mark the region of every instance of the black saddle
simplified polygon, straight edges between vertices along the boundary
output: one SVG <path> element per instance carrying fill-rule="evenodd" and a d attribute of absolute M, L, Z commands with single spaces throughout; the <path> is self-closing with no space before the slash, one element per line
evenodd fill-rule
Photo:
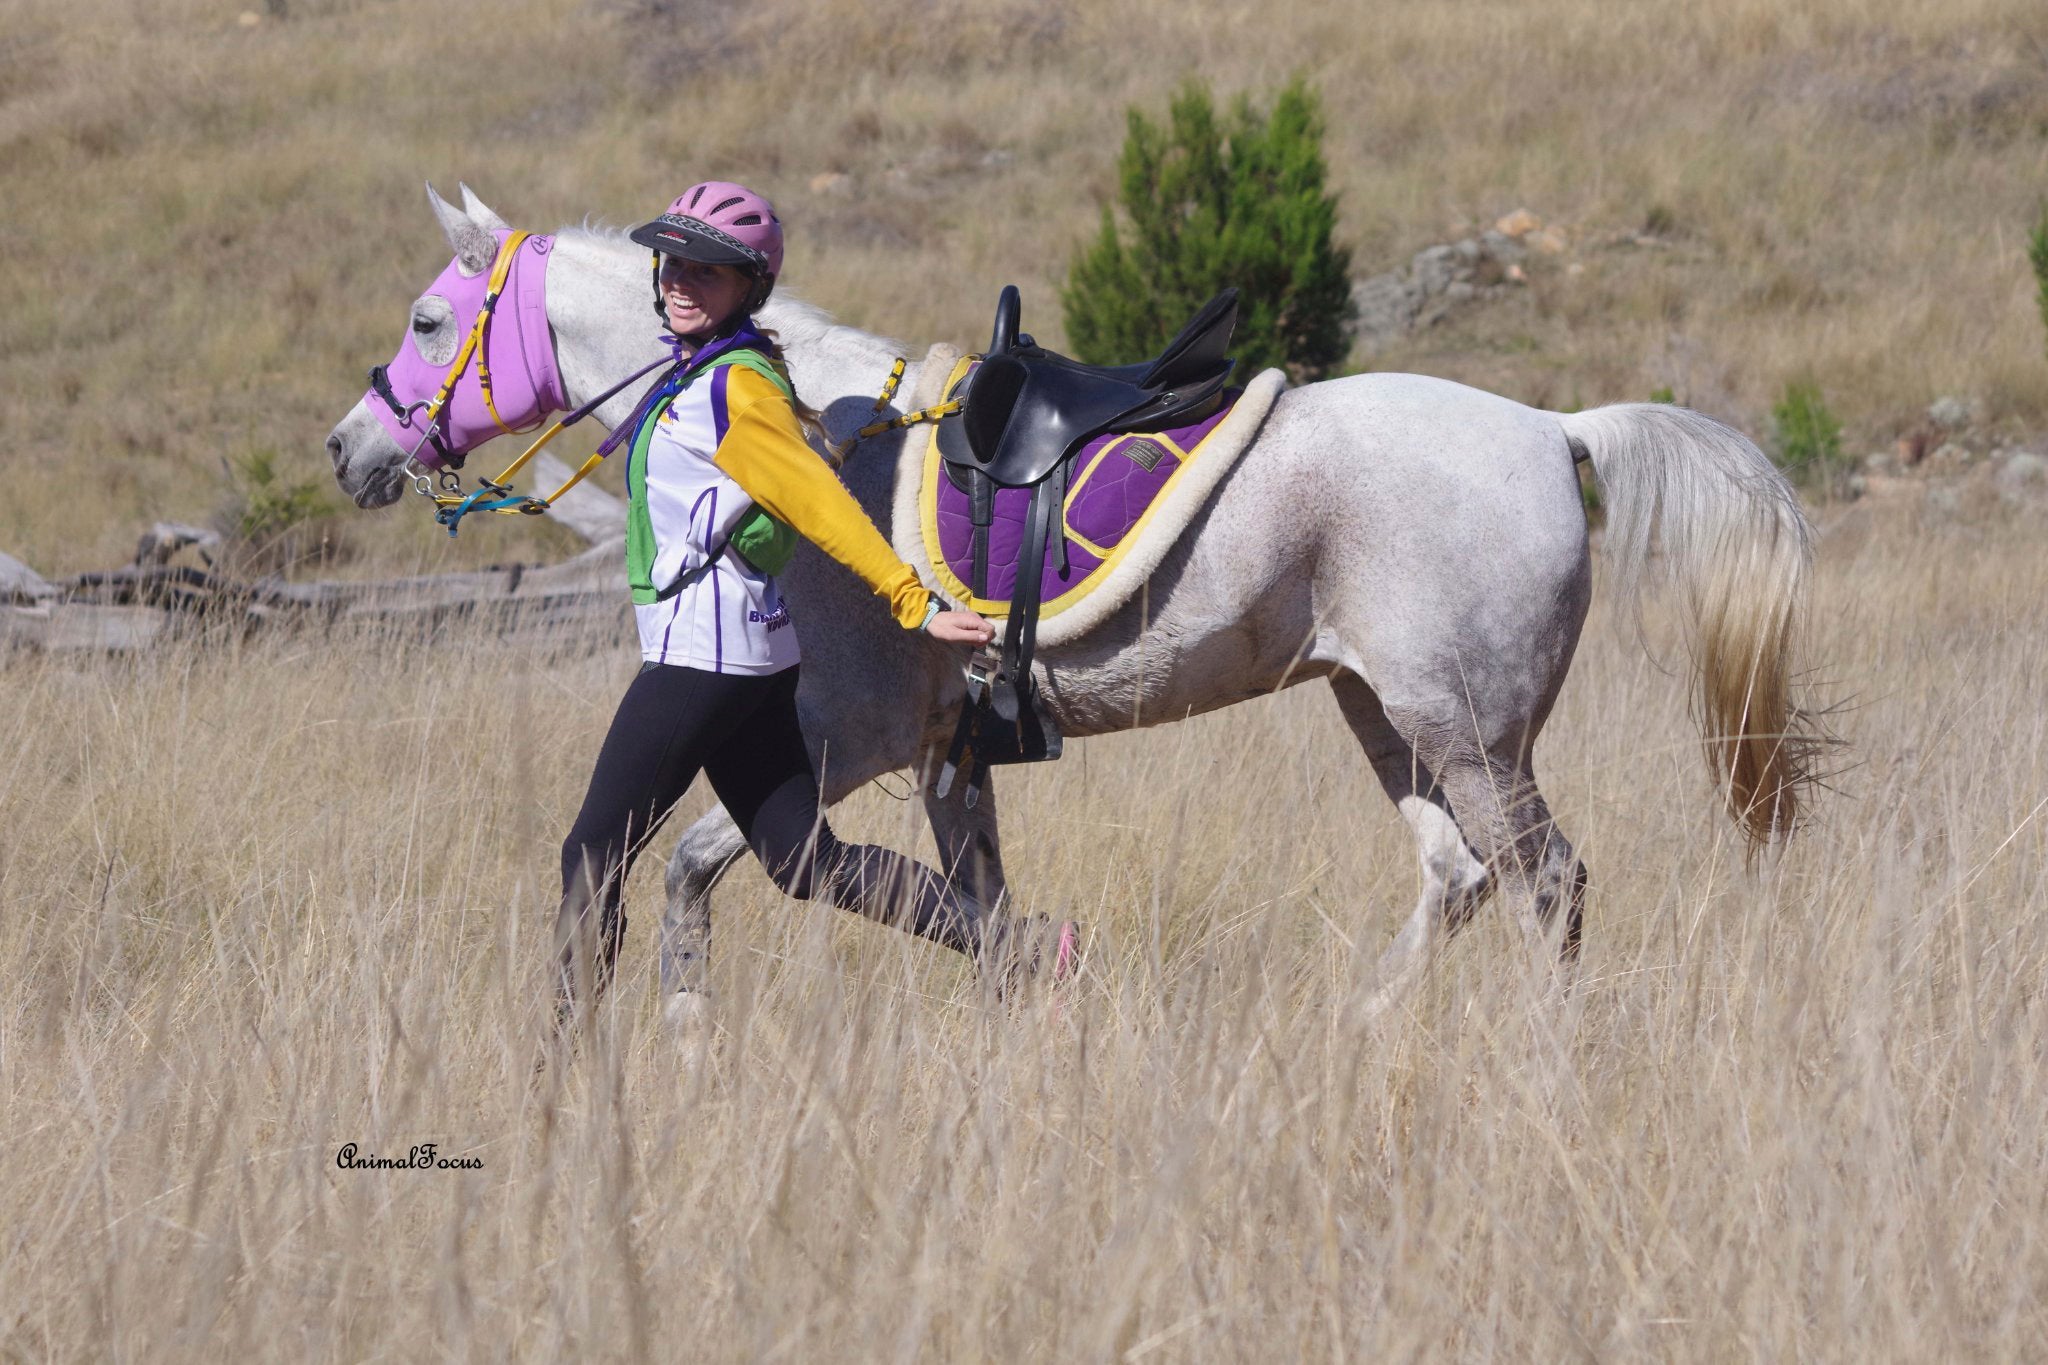
<path fill-rule="evenodd" d="M 970 497 L 973 531 L 970 586 L 977 598 L 988 596 L 989 548 L 995 488 L 1029 488 L 1031 495 L 999 664 L 991 677 L 979 669 L 970 676 L 970 693 L 937 791 L 944 797 L 966 752 L 975 759 L 966 799 L 972 805 L 988 764 L 1057 758 L 1061 750 L 1060 731 L 1038 702 L 1030 671 L 1046 556 L 1056 552 L 1058 575 L 1068 575 L 1063 513 L 1073 459 L 1088 442 L 1104 434 L 1157 431 L 1201 422 L 1221 404 L 1234 363 L 1226 354 L 1236 318 L 1238 291 L 1227 288 L 1205 305 L 1156 358 L 1139 365 L 1089 366 L 1047 350 L 1019 330 L 1020 294 L 1007 285 L 1000 294 L 989 351 L 953 394 L 963 407 L 938 425 L 939 452 L 947 476 Z"/>

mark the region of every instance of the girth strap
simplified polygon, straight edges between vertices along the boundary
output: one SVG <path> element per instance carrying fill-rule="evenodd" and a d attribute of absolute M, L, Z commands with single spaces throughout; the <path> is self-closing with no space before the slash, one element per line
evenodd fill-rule
<path fill-rule="evenodd" d="M 973 808 L 990 764 L 1057 759 L 1064 743 L 1057 725 L 1041 705 L 1031 668 L 1042 596 L 1042 579 L 1050 542 L 1059 541 L 1061 575 L 1067 572 L 1064 544 L 1064 506 L 1067 468 L 1065 463 L 1032 489 L 1000 654 L 992 669 L 984 657 L 970 667 L 968 689 L 935 791 L 941 799 L 947 795 L 963 762 L 969 763 L 964 803 Z M 976 595 L 986 594 L 986 563 L 978 559 Z M 976 474 L 969 484 L 974 491 L 989 486 L 985 476 Z M 986 526 L 977 526 L 977 535 L 985 546 Z"/>
<path fill-rule="evenodd" d="M 972 526 L 972 557 L 970 571 L 970 586 L 975 596 L 986 599 L 988 592 L 989 553 L 995 486 L 986 473 L 978 469 L 969 469 L 968 476 Z"/>

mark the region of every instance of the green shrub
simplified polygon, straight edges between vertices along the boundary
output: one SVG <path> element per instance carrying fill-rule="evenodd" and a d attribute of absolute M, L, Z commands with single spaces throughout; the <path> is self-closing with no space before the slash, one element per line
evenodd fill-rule
<path fill-rule="evenodd" d="M 282 569 L 302 560 L 335 558 L 342 547 L 338 537 L 321 525 L 339 510 L 324 477 L 293 478 L 286 472 L 284 459 L 274 447 L 255 447 L 222 462 L 230 493 L 215 518 L 217 528 L 229 544 L 231 559 L 239 569 Z"/>
<path fill-rule="evenodd" d="M 1779 464 L 1799 483 L 1830 488 L 1843 467 L 1840 422 L 1827 407 L 1817 385 L 1810 381 L 1790 382 L 1772 412 L 1776 456 Z"/>
<path fill-rule="evenodd" d="M 1677 402 L 1673 387 L 1666 385 L 1652 390 L 1648 402 L 1660 404 L 1673 404 Z"/>
<path fill-rule="evenodd" d="M 2037 303 L 2044 327 L 2048 329 L 2048 200 L 2044 200 L 2028 241 L 2028 256 L 2037 284 Z"/>
<path fill-rule="evenodd" d="M 1275 365 L 1286 367 L 1298 382 L 1324 377 L 1345 358 L 1350 342 L 1346 327 L 1355 313 L 1350 299 L 1349 252 L 1333 244 L 1337 203 L 1326 191 L 1318 99 L 1299 78 L 1282 90 L 1266 116 L 1240 96 L 1227 118 L 1219 118 L 1206 86 L 1190 82 L 1173 100 L 1163 129 L 1133 107 L 1119 164 L 1120 196 L 1129 240 L 1106 204 L 1098 237 L 1073 261 L 1062 299 L 1068 336 L 1077 356 L 1093 364 L 1128 363 L 1157 352 L 1202 303 L 1223 287 L 1234 286 L 1242 293 L 1235 343 L 1241 376 Z"/>

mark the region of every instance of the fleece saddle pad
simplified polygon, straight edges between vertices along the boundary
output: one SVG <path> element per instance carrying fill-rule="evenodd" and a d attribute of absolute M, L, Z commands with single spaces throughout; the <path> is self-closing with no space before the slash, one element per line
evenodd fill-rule
<path fill-rule="evenodd" d="M 1062 517 L 1068 567 L 1062 573 L 1056 553 L 1044 556 L 1037 643 L 1054 646 L 1076 638 L 1112 614 L 1149 577 L 1179 535 L 1249 445 L 1285 384 L 1283 372 L 1268 369 L 1197 424 L 1166 431 L 1104 435 L 1089 441 L 1073 458 Z M 973 529 L 969 494 L 949 479 L 940 455 L 940 429 L 936 426 L 911 439 L 898 478 L 894 524 L 897 553 L 952 603 L 997 619 L 1005 617 L 1014 591 L 1031 489 L 999 488 L 994 495 L 986 598 L 970 591 Z M 940 345 L 927 358 L 913 407 L 927 407 L 954 394 L 979 360 Z"/>

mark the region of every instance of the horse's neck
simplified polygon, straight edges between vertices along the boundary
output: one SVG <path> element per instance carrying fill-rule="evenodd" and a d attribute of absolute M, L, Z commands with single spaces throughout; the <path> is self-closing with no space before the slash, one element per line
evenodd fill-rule
<path fill-rule="evenodd" d="M 548 273 L 547 309 L 567 401 L 579 407 L 626 375 L 664 354 L 660 323 L 653 313 L 651 280 L 645 252 L 624 239 L 573 227 L 559 232 Z M 891 342 L 839 324 L 822 311 L 795 299 L 777 298 L 763 308 L 758 322 L 779 337 L 800 398 L 827 415 L 833 437 L 842 438 L 849 398 L 874 399 L 900 350 Z M 596 416 L 609 427 L 623 420 L 646 388 L 638 384 L 600 408 Z M 900 388 L 904 396 L 914 390 L 915 365 Z"/>
<path fill-rule="evenodd" d="M 834 439 L 844 438 L 850 409 L 859 401 L 862 415 L 851 427 L 864 425 L 895 360 L 907 353 L 901 345 L 836 322 L 830 315 L 803 301 L 785 296 L 771 300 L 762 310 L 759 320 L 763 327 L 776 335 L 790 366 L 792 381 L 804 401 L 824 414 Z M 900 390 L 907 395 L 908 382 Z"/>
<path fill-rule="evenodd" d="M 652 312 L 652 285 L 643 252 L 635 269 L 634 257 L 594 234 L 566 228 L 557 234 L 547 276 L 547 316 L 555 338 L 557 365 L 562 376 L 564 395 L 573 408 L 580 407 L 633 371 L 659 358 L 665 352 L 660 338 L 661 324 Z M 638 384 L 599 408 L 596 415 L 608 427 L 623 421 L 646 388 Z"/>

